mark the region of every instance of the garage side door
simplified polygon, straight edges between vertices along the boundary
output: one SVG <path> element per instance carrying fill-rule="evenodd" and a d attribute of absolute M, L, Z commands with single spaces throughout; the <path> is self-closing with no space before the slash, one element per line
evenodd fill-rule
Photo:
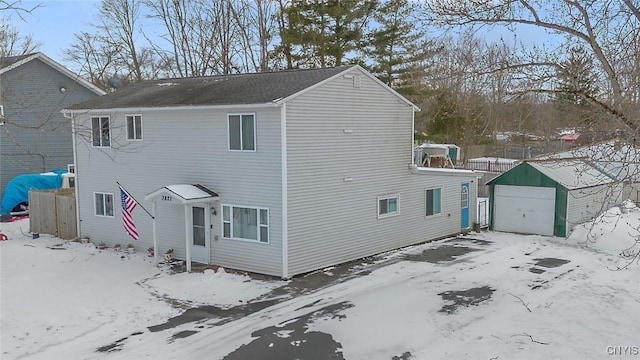
<path fill-rule="evenodd" d="M 554 232 L 555 196 L 555 188 L 519 186 L 495 185 L 494 196 L 495 201 L 494 208 L 494 230 L 499 231 L 527 234 L 536 234 L 549 236 L 553 236 Z"/>

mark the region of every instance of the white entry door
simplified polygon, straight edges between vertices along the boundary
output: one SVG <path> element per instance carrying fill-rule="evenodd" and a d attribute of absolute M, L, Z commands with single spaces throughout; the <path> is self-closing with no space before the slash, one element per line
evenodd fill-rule
<path fill-rule="evenodd" d="M 496 185 L 494 191 L 494 230 L 499 231 L 528 234 L 536 234 L 550 236 L 554 236 L 555 206 L 555 188 L 541 187 L 519 186 Z"/>
<path fill-rule="evenodd" d="M 210 216 L 208 216 L 210 209 L 208 205 L 206 206 L 192 206 L 192 242 L 191 240 L 192 247 L 192 261 L 204 264 L 209 264 L 210 258 Z"/>

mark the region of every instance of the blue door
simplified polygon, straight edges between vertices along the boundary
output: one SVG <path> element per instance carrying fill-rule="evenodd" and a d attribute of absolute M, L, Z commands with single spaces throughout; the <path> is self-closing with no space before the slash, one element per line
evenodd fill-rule
<path fill-rule="evenodd" d="M 470 191 L 469 183 L 462 183 L 461 190 L 461 229 L 466 229 L 470 227 L 470 221 L 469 214 L 470 216 L 469 207 L 469 189 Z"/>

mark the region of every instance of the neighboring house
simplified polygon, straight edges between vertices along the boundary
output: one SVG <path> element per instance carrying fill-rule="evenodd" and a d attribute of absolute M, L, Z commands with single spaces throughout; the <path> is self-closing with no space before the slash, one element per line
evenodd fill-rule
<path fill-rule="evenodd" d="M 467 170 L 420 168 L 413 164 L 413 117 L 417 107 L 357 65 L 334 68 L 149 81 L 145 81 L 69 108 L 77 128 L 76 147 L 77 198 L 79 215 L 79 235 L 110 244 L 131 242 L 144 249 L 152 244 L 155 232 L 158 243 L 156 254 L 173 248 L 173 257 L 286 278 L 328 266 L 417 243 L 460 233 L 470 228 L 476 216 L 477 173 Z M 134 241 L 124 231 L 118 183 L 156 218 L 154 222 L 138 205 L 131 218 L 141 239 Z"/>
<path fill-rule="evenodd" d="M 497 231 L 564 237 L 568 236 L 573 226 L 592 219 L 612 206 L 616 205 L 629 198 L 637 201 L 640 156 L 632 146 L 618 146 L 612 141 L 525 161 L 512 169 L 489 181 L 491 211 L 490 228 Z"/>
<path fill-rule="evenodd" d="M 66 169 L 68 164 L 73 163 L 71 121 L 63 116 L 61 110 L 73 104 L 94 98 L 106 93 L 41 53 L 35 53 L 21 56 L 0 58 L 0 133 L 0 197 L 8 182 L 18 175 L 44 172 L 54 169 Z"/>

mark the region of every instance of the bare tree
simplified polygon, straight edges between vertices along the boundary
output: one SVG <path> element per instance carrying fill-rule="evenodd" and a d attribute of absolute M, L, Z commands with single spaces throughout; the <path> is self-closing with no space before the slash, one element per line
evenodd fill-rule
<path fill-rule="evenodd" d="M 119 71 L 115 60 L 118 55 L 118 49 L 113 47 L 101 37 L 87 32 L 83 32 L 75 35 L 75 41 L 66 52 L 66 59 L 78 66 L 78 73 L 85 77 L 93 84 L 103 89 L 109 89 L 107 81 L 109 76 Z"/>
<path fill-rule="evenodd" d="M 508 68 L 519 69 L 525 76 L 548 75 L 546 83 L 534 82 L 537 86 L 526 90 L 548 93 L 558 92 L 553 87 L 554 74 L 558 68 L 562 68 L 561 61 L 567 45 L 579 43 L 592 53 L 596 65 L 601 75 L 602 89 L 607 89 L 600 95 L 594 96 L 583 94 L 591 103 L 601 107 L 633 133 L 637 133 L 640 128 L 640 114 L 635 96 L 638 92 L 639 82 L 632 83 L 635 75 L 637 78 L 637 64 L 633 63 L 637 56 L 637 52 L 630 57 L 628 44 L 638 43 L 638 29 L 640 25 L 640 12 L 634 2 L 630 0 L 601 2 L 597 1 L 582 2 L 570 0 L 547 1 L 541 0 L 476 0 L 456 1 L 435 0 L 422 3 L 430 24 L 450 28 L 486 26 L 501 26 L 516 31 L 531 26 L 546 30 L 549 34 L 556 36 L 564 42 L 558 46 L 531 53 L 533 55 L 525 61 L 509 64 Z"/>
<path fill-rule="evenodd" d="M 42 6 L 42 4 L 39 4 L 27 6 L 22 6 L 22 0 L 0 0 L 0 11 L 12 12 L 19 16 L 20 18 L 24 20 L 23 16 L 26 14 L 30 14 L 36 9 Z"/>
<path fill-rule="evenodd" d="M 139 56 L 139 49 L 140 45 L 135 42 L 134 38 L 141 34 L 137 24 L 140 16 L 140 0 L 103 0 L 96 18 L 101 21 L 96 30 L 103 35 L 103 39 L 110 47 L 117 51 L 114 55 L 121 64 L 126 66 L 129 71 L 131 79 L 135 81 L 139 81 L 143 79 L 143 71 Z"/>
<path fill-rule="evenodd" d="M 14 56 L 28 54 L 37 51 L 40 46 L 40 43 L 36 42 L 31 35 L 21 35 L 15 26 L 12 26 L 8 18 L 4 18 L 0 18 L 0 57 Z"/>
<path fill-rule="evenodd" d="M 272 0 L 240 0 L 235 2 L 236 6 L 232 9 L 236 24 L 237 22 L 243 67 L 243 72 L 264 72 L 269 70 L 269 59 L 270 47 L 272 46 L 273 34 L 276 30 L 276 1 Z"/>

